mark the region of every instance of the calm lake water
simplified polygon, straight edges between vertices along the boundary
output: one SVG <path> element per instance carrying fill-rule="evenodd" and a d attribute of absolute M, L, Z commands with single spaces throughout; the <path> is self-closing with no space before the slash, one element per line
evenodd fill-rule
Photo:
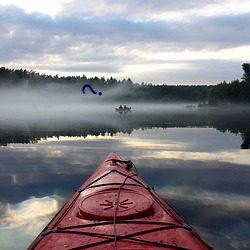
<path fill-rule="evenodd" d="M 57 110 L 53 107 L 47 106 L 42 107 L 33 106 L 26 112 L 20 111 L 11 116 L 11 111 L 0 118 L 0 234 L 1 249 L 25 249 L 73 193 L 91 174 L 105 157 L 112 151 L 117 152 L 122 158 L 132 160 L 136 166 L 141 177 L 151 186 L 216 249 L 250 249 L 250 152 L 249 148 L 250 134 L 250 110 L 229 109 L 211 110 L 200 110 L 196 108 L 187 108 L 183 105 L 175 106 L 156 106 L 151 108 L 140 105 L 134 105 L 131 113 L 121 114 L 114 112 L 114 106 L 110 105 L 106 110 L 82 111 L 78 109 L 69 109 Z"/>

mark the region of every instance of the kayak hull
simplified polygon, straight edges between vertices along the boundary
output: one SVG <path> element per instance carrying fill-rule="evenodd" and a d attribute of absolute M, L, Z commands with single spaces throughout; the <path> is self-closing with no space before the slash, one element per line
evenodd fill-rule
<path fill-rule="evenodd" d="M 72 197 L 38 236 L 28 249 L 138 249 L 212 249 L 207 243 L 203 241 L 197 232 L 171 208 L 171 206 L 167 203 L 131 169 L 134 165 L 129 161 L 125 161 L 115 153 L 110 153 L 86 182 L 76 191 Z"/>

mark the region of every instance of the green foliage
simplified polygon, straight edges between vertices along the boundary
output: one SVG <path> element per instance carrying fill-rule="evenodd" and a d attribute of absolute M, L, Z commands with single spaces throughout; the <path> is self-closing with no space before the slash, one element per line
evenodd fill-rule
<path fill-rule="evenodd" d="M 113 96 L 113 100 L 127 101 L 125 100 L 134 101 L 167 102 L 174 101 L 188 101 L 209 103 L 209 105 L 218 105 L 230 103 L 250 103 L 250 64 L 245 62 L 242 66 L 244 73 L 242 77 L 242 81 L 236 80 L 229 83 L 225 82 L 225 81 L 216 85 L 194 85 L 190 86 L 180 85 L 156 85 L 145 83 L 134 83 L 130 78 L 121 80 L 118 80 L 112 77 L 105 79 L 104 77 L 100 78 L 96 77 L 87 78 L 85 75 L 79 76 L 74 76 L 60 77 L 57 75 L 54 76 L 38 73 L 32 70 L 14 69 L 10 69 L 3 67 L 0 68 L 0 86 L 9 87 L 15 87 L 34 88 L 54 84 L 54 83 L 74 86 L 81 89 L 85 84 L 89 84 L 96 90 L 101 91 L 106 90 L 108 91 L 117 87 L 122 90 Z"/>
<path fill-rule="evenodd" d="M 242 78 L 244 82 L 248 82 L 249 84 L 250 80 L 250 64 L 249 63 L 245 63 L 243 64 L 242 65 L 242 66 L 244 73 Z"/>
<path fill-rule="evenodd" d="M 225 82 L 225 81 L 221 83 L 214 86 L 210 94 L 209 99 L 209 103 L 219 105 L 219 104 L 240 103 L 250 103 L 250 64 L 245 62 L 242 66 L 244 73 L 242 78 L 243 80 L 242 81 L 236 80 L 232 81 L 229 83 Z"/>

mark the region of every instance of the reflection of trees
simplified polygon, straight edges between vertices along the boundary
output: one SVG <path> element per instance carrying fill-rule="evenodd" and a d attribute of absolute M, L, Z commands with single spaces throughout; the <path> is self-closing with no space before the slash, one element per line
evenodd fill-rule
<path fill-rule="evenodd" d="M 6 129 L 2 134 L 2 130 L 0 133 L 0 146 L 7 146 L 8 144 L 15 143 L 28 144 L 37 143 L 39 139 L 32 135 L 27 135 L 22 132 L 24 131 L 7 131 L 6 133 Z"/>
<path fill-rule="evenodd" d="M 250 144 L 250 110 L 224 110 L 223 112 L 219 112 L 216 114 L 210 114 L 209 117 L 210 120 L 208 125 L 217 129 L 222 132 L 226 132 L 227 131 L 231 133 L 238 134 L 242 137 L 243 142 L 241 146 L 241 149 L 248 149 Z"/>
<path fill-rule="evenodd" d="M 113 114 L 108 117 L 109 122 L 102 123 L 102 119 L 107 118 L 107 116 L 99 117 L 99 120 L 95 122 L 89 122 L 87 123 L 82 121 L 69 123 L 65 124 L 61 123 L 47 123 L 45 129 L 41 129 L 39 125 L 26 125 L 25 129 L 21 127 L 18 127 L 9 129 L 8 125 L 0 127 L 0 146 L 6 146 L 12 143 L 36 143 L 41 139 L 64 136 L 73 137 L 81 137 L 85 138 L 89 135 L 96 136 L 113 136 L 119 133 L 131 134 L 134 130 L 143 129 L 181 127 L 209 127 L 214 128 L 224 133 L 227 131 L 236 134 L 240 134 L 243 141 L 241 147 L 243 149 L 248 149 L 250 144 L 250 110 L 243 111 L 239 110 L 218 110 L 214 111 L 208 110 L 193 110 L 191 111 L 174 112 L 170 111 L 156 112 L 132 113 L 128 116 L 121 116 L 117 114 Z M 42 127 L 44 128 L 44 123 Z"/>
<path fill-rule="evenodd" d="M 246 133 L 242 135 L 243 143 L 241 145 L 241 149 L 249 149 L 250 143 L 250 132 L 249 132 L 247 133 Z"/>

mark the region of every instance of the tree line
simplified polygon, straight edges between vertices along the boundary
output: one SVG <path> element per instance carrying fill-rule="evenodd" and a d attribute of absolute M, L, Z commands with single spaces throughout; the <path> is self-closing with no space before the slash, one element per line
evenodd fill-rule
<path fill-rule="evenodd" d="M 241 65 L 244 72 L 242 77 L 241 80 L 236 80 L 232 81 L 229 83 L 225 82 L 225 81 L 221 83 L 214 86 L 211 90 L 211 92 L 209 96 L 209 103 L 214 104 L 219 104 L 223 102 L 225 103 L 229 102 L 234 103 L 250 103 L 250 65 L 249 63 L 245 63 Z"/>
<path fill-rule="evenodd" d="M 114 95 L 113 100 L 148 101 L 160 102 L 181 101 L 201 102 L 207 105 L 216 105 L 214 106 L 230 103 L 250 103 L 250 64 L 247 63 L 242 64 L 243 74 L 242 78 L 228 82 L 224 81 L 215 85 L 171 85 L 165 84 L 159 85 L 155 85 L 151 83 L 134 83 L 130 78 L 121 80 L 111 77 L 106 79 L 103 77 L 91 77 L 89 78 L 84 75 L 80 76 L 64 76 L 60 77 L 57 75 L 54 76 L 45 74 L 41 74 L 33 70 L 19 69 L 11 69 L 3 67 L 0 67 L 0 87 L 12 87 L 35 88 L 52 84 L 62 84 L 73 87 L 82 88 L 85 84 L 89 84 L 96 90 L 104 92 L 117 87 L 121 87 L 123 90 L 120 94 Z"/>

